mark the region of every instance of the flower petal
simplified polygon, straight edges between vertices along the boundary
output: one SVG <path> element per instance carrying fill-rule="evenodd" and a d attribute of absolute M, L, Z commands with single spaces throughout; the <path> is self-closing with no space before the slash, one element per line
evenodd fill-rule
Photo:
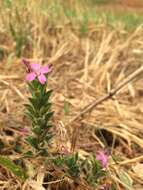
<path fill-rule="evenodd" d="M 26 80 L 31 82 L 32 81 L 36 78 L 36 74 L 33 72 L 30 73 L 26 75 Z"/>
<path fill-rule="evenodd" d="M 35 72 L 40 72 L 41 67 L 42 66 L 37 63 L 31 63 L 30 65 L 31 69 Z"/>
<path fill-rule="evenodd" d="M 41 74 L 45 74 L 50 72 L 51 71 L 49 67 L 50 66 L 43 66 L 43 68 L 42 66 L 40 70 Z"/>
<path fill-rule="evenodd" d="M 19 131 L 22 136 L 25 136 L 29 134 L 29 130 L 26 128 L 20 128 Z"/>
<path fill-rule="evenodd" d="M 100 162 L 102 166 L 102 167 L 106 167 L 108 162 L 108 157 L 106 153 L 102 151 L 98 153 L 96 157 L 96 160 L 100 161 Z"/>
<path fill-rule="evenodd" d="M 30 62 L 25 58 L 22 59 L 22 65 L 23 63 L 26 67 L 27 73 L 30 73 L 31 71 Z"/>
<path fill-rule="evenodd" d="M 22 63 L 27 66 L 27 64 L 31 64 L 30 63 L 26 58 L 22 58 Z"/>
<path fill-rule="evenodd" d="M 45 75 L 41 74 L 38 76 L 38 79 L 41 84 L 45 84 L 46 80 L 46 79 Z"/>

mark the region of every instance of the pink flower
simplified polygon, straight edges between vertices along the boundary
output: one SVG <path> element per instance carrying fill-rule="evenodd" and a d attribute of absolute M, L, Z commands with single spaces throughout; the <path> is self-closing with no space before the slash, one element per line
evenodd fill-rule
<path fill-rule="evenodd" d="M 110 186 L 108 184 L 104 184 L 106 185 L 101 186 L 100 190 L 109 190 Z"/>
<path fill-rule="evenodd" d="M 98 153 L 96 157 L 96 160 L 100 161 L 101 164 L 103 168 L 107 166 L 108 161 L 108 157 L 106 153 L 103 151 L 102 151 Z"/>
<path fill-rule="evenodd" d="M 66 155 L 70 154 L 70 151 L 68 147 L 63 145 L 60 147 L 60 154 Z"/>
<path fill-rule="evenodd" d="M 22 136 L 27 136 L 29 134 L 29 130 L 26 128 L 21 128 L 20 127 L 19 132 Z"/>
<path fill-rule="evenodd" d="M 28 70 L 27 69 L 28 73 L 26 77 L 26 80 L 31 82 L 32 81 L 36 79 L 37 78 L 41 84 L 45 84 L 46 80 L 46 78 L 45 74 L 49 73 L 51 70 L 49 66 L 41 66 L 40 64 L 36 63 L 31 63 L 25 59 L 22 60 L 22 61 Z"/>

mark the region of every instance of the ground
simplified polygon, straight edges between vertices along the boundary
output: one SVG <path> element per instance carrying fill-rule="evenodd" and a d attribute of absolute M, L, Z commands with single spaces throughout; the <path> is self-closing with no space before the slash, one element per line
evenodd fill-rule
<path fill-rule="evenodd" d="M 142 100 L 143 90 L 142 86 L 143 80 L 142 73 L 129 83 L 114 96 L 86 113 L 72 122 L 73 118 L 86 109 L 87 105 L 91 104 L 110 92 L 110 90 L 115 88 L 132 73 L 142 66 L 143 52 L 143 28 L 139 25 L 128 30 L 121 25 L 112 26 L 102 22 L 97 24 L 93 23 L 92 20 L 88 23 L 86 32 L 82 30 L 74 19 L 71 21 L 64 17 L 64 24 L 55 25 L 55 21 L 50 22 L 44 8 L 42 14 L 39 9 L 40 5 L 31 0 L 32 9 L 26 4 L 26 10 L 21 6 L 16 13 L 15 7 L 12 7 L 13 14 L 9 13 L 9 8 L 3 8 L 1 12 L 0 45 L 0 120 L 0 154 L 7 156 L 13 160 L 17 159 L 22 155 L 19 151 L 20 145 L 24 149 L 30 148 L 25 142 L 20 130 L 24 127 L 29 130 L 30 122 L 24 114 L 25 110 L 24 105 L 27 101 L 29 94 L 25 78 L 25 69 L 21 62 L 23 57 L 29 58 L 29 60 L 36 60 L 41 61 L 45 64 L 53 64 L 53 70 L 49 76 L 48 88 L 53 90 L 51 101 L 53 102 L 52 108 L 55 112 L 53 120 L 56 132 L 55 147 L 60 143 L 78 151 L 83 157 L 87 154 L 94 153 L 101 149 L 105 149 L 109 152 L 110 158 L 109 170 L 114 181 L 119 185 L 117 190 L 132 189 L 140 190 L 143 188 L 142 183 L 142 162 L 143 142 L 142 138 L 143 132 L 142 128 L 143 118 Z M 28 182 L 22 183 L 12 174 L 3 167 L 0 167 L 0 188 L 8 190 L 18 189 L 27 190 L 33 189 Z M 141 13 L 141 1 L 131 1 L 120 1 L 117 9 L 128 10 Z M 37 183 L 41 175 L 42 168 L 38 165 L 40 161 L 32 160 L 31 163 L 28 159 L 26 163 L 30 168 L 31 175 Z M 100 5 L 99 9 L 113 9 L 113 4 L 111 5 Z M 34 171 L 32 168 L 32 164 L 38 168 Z M 58 21 L 63 17 L 60 15 Z M 82 27 L 86 25 L 80 23 Z M 20 41 L 24 38 L 24 43 Z M 25 44 L 20 47 L 20 43 Z"/>

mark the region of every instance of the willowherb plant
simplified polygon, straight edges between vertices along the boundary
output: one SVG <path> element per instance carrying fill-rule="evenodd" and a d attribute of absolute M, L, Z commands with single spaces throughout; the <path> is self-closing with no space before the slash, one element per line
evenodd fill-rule
<path fill-rule="evenodd" d="M 22 60 L 27 69 L 27 72 L 26 79 L 28 83 L 29 89 L 31 93 L 31 97 L 27 99 L 29 99 L 29 103 L 25 105 L 27 109 L 26 113 L 31 120 L 32 122 L 32 134 L 29 135 L 26 139 L 29 144 L 34 148 L 36 154 L 44 155 L 48 155 L 48 145 L 53 135 L 50 130 L 52 126 L 50 120 L 54 113 L 50 111 L 51 105 L 49 101 L 50 96 L 52 92 L 52 90 L 46 90 L 48 74 L 51 70 L 49 66 L 41 66 L 40 64 L 27 61 L 28 60 L 24 59 Z"/>
<path fill-rule="evenodd" d="M 70 177 L 78 179 L 80 176 L 80 169 L 81 169 L 80 165 L 81 165 L 78 153 L 74 153 L 76 154 L 70 154 L 58 156 L 56 157 L 52 160 L 55 165 L 56 166 L 62 169 L 64 169 L 65 173 L 65 175 L 70 176 Z"/>
<path fill-rule="evenodd" d="M 83 164 L 82 164 L 86 172 L 85 179 L 90 186 L 98 187 L 98 186 L 100 183 L 102 179 L 102 178 L 106 176 L 106 168 L 105 164 L 103 167 L 102 161 L 101 159 L 101 163 L 98 159 L 97 161 L 98 155 L 97 156 L 93 155 L 92 155 L 84 161 Z"/>
<path fill-rule="evenodd" d="M 90 186 L 97 188 L 100 186 L 103 187 L 108 187 L 102 184 L 104 180 L 104 179 L 107 175 L 106 167 L 107 165 L 108 158 L 107 154 L 102 151 L 103 152 L 99 152 L 95 157 L 95 155 L 91 155 L 87 158 L 85 159 L 81 159 L 78 153 L 74 153 L 65 155 L 61 155 L 54 158 L 53 161 L 54 165 L 56 166 L 65 172 L 65 175 L 70 177 L 76 181 L 77 183 L 81 181 L 81 180 L 88 184 Z M 105 165 L 105 161 L 106 159 L 106 163 Z"/>
<path fill-rule="evenodd" d="M 64 151 L 60 152 L 56 152 L 56 154 L 52 154 L 49 145 L 50 141 L 53 136 L 51 129 L 52 125 L 51 120 L 54 112 L 51 111 L 51 104 L 49 100 L 52 90 L 47 90 L 47 85 L 48 75 L 51 70 L 50 66 L 41 66 L 40 64 L 23 59 L 22 62 L 26 66 L 27 72 L 26 79 L 28 83 L 29 88 L 31 95 L 29 99 L 29 103 L 25 104 L 27 111 L 26 113 L 32 122 L 31 133 L 26 137 L 26 141 L 31 145 L 33 151 L 29 151 L 24 155 L 31 156 L 39 155 L 42 156 L 47 156 L 52 168 L 53 163 L 55 169 L 57 168 L 64 172 L 64 176 L 72 178 L 75 183 L 80 183 L 81 179 L 87 184 L 96 188 L 100 186 L 105 189 L 106 186 L 102 186 L 104 177 L 106 177 L 107 173 L 106 171 L 106 167 L 108 163 L 108 155 L 104 151 L 98 152 L 97 156 L 92 155 L 85 159 L 81 159 L 78 153 L 72 153 L 64 146 Z"/>

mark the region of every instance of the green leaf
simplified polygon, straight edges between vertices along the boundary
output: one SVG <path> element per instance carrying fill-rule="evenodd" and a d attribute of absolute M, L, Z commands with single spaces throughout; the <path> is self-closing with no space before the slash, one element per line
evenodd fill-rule
<path fill-rule="evenodd" d="M 6 0 L 2 2 L 5 4 L 4 5 L 8 8 L 11 8 L 12 6 L 12 1 L 10 0 Z"/>
<path fill-rule="evenodd" d="M 0 164 L 3 168 L 4 167 L 11 172 L 16 176 L 23 181 L 25 181 L 27 178 L 28 177 L 21 167 L 16 165 L 17 164 L 12 163 L 14 162 L 10 160 L 10 159 L 3 156 L 0 156 Z"/>
<path fill-rule="evenodd" d="M 47 121 L 53 116 L 54 112 L 50 112 L 46 114 L 45 119 Z"/>
<path fill-rule="evenodd" d="M 118 174 L 119 177 L 122 183 L 123 183 L 126 190 L 131 190 L 133 187 L 133 181 L 129 175 L 127 174 L 128 173 L 123 170 L 120 170 Z"/>
<path fill-rule="evenodd" d="M 53 125 L 51 124 L 49 124 L 45 127 L 49 129 L 53 127 Z"/>
<path fill-rule="evenodd" d="M 49 142 L 53 137 L 54 135 L 51 133 L 52 134 L 48 134 L 45 138 L 46 142 L 49 143 Z"/>
<path fill-rule="evenodd" d="M 41 149 L 39 153 L 41 156 L 48 156 L 48 151 L 45 149 Z"/>
<path fill-rule="evenodd" d="M 46 114 L 49 110 L 51 106 L 51 103 L 46 103 L 48 104 L 43 105 L 41 109 L 40 110 L 40 115 L 42 116 Z"/>
<path fill-rule="evenodd" d="M 86 160 L 81 160 L 80 167 L 82 168 L 86 167 L 84 166 L 87 165 L 88 161 L 88 159 L 84 159 Z"/>
<path fill-rule="evenodd" d="M 0 139 L 0 153 L 1 151 L 5 146 L 4 142 Z"/>
<path fill-rule="evenodd" d="M 41 92 L 40 99 L 39 101 L 40 105 L 46 106 L 44 105 L 47 104 L 50 96 L 52 92 L 52 90 L 50 90 L 46 92 L 46 91 Z"/>
<path fill-rule="evenodd" d="M 37 114 L 37 110 L 34 109 L 33 106 L 32 106 L 28 104 L 24 104 L 24 105 L 28 111 L 30 113 L 32 113 L 30 114 L 37 117 L 38 115 Z"/>
<path fill-rule="evenodd" d="M 37 138 L 29 136 L 29 137 L 26 138 L 26 141 L 32 146 L 37 149 L 39 149 L 38 146 Z"/>
<path fill-rule="evenodd" d="M 65 159 L 61 156 L 59 156 L 57 157 L 52 160 L 55 165 L 59 167 L 63 166 L 65 161 Z"/>
<path fill-rule="evenodd" d="M 4 53 L 5 55 L 4 50 L 4 49 L 0 47 L 0 59 L 1 61 L 4 57 Z"/>
<path fill-rule="evenodd" d="M 45 123 L 45 122 L 43 118 L 41 117 L 35 117 L 35 118 L 32 125 L 33 125 L 33 127 L 36 125 L 40 127 L 41 127 L 46 124 Z"/>
<path fill-rule="evenodd" d="M 69 105 L 70 105 L 68 101 L 64 101 L 64 111 L 65 115 L 68 115 L 69 113 Z"/>
<path fill-rule="evenodd" d="M 35 90 L 34 86 L 32 82 L 29 82 L 28 85 L 30 91 L 31 91 Z"/>
<path fill-rule="evenodd" d="M 51 95 L 53 91 L 54 90 L 50 90 L 46 92 L 46 93 L 47 98 L 48 100 Z"/>
<path fill-rule="evenodd" d="M 35 118 L 32 114 L 27 111 L 26 113 L 25 111 L 25 115 L 31 119 L 33 122 L 35 119 Z"/>
<path fill-rule="evenodd" d="M 11 34 L 14 40 L 16 41 L 17 37 L 17 35 L 13 26 L 11 22 L 9 25 L 9 26 Z"/>
<path fill-rule="evenodd" d="M 28 158 L 26 157 L 31 158 L 33 155 L 32 151 L 26 151 L 28 152 L 24 153 L 24 157 L 25 157 Z"/>
<path fill-rule="evenodd" d="M 79 157 L 77 152 L 74 157 L 74 162 L 76 163 L 77 162 Z"/>
<path fill-rule="evenodd" d="M 37 89 L 39 89 L 40 84 L 38 80 L 33 80 L 33 81 L 28 83 L 28 86 L 31 92 L 34 97 L 35 99 L 36 97 L 37 90 L 39 92 L 41 92 Z"/>
<path fill-rule="evenodd" d="M 38 87 L 43 87 L 39 82 L 38 80 L 33 80 L 31 84 L 33 89 L 37 90 L 38 89 L 40 88 Z"/>
<path fill-rule="evenodd" d="M 22 48 L 23 48 L 26 42 L 26 37 L 22 36 L 23 35 L 18 34 L 16 41 L 16 56 L 19 57 L 20 57 L 22 52 Z"/>
<path fill-rule="evenodd" d="M 101 169 L 101 165 L 99 161 L 97 160 L 96 159 L 94 155 L 93 155 L 91 159 L 91 163 L 93 175 L 95 175 L 99 172 L 100 174 Z"/>
<path fill-rule="evenodd" d="M 37 104 L 37 99 L 35 98 L 28 98 L 30 102 L 34 108 L 34 109 L 38 109 L 39 107 L 38 102 Z"/>
<path fill-rule="evenodd" d="M 69 167 L 70 167 L 74 164 L 73 157 L 69 156 L 71 157 L 67 157 L 65 160 L 65 164 Z"/>
<path fill-rule="evenodd" d="M 36 126 L 32 128 L 32 131 L 37 135 L 41 135 L 42 133 L 42 129 L 38 126 Z"/>

